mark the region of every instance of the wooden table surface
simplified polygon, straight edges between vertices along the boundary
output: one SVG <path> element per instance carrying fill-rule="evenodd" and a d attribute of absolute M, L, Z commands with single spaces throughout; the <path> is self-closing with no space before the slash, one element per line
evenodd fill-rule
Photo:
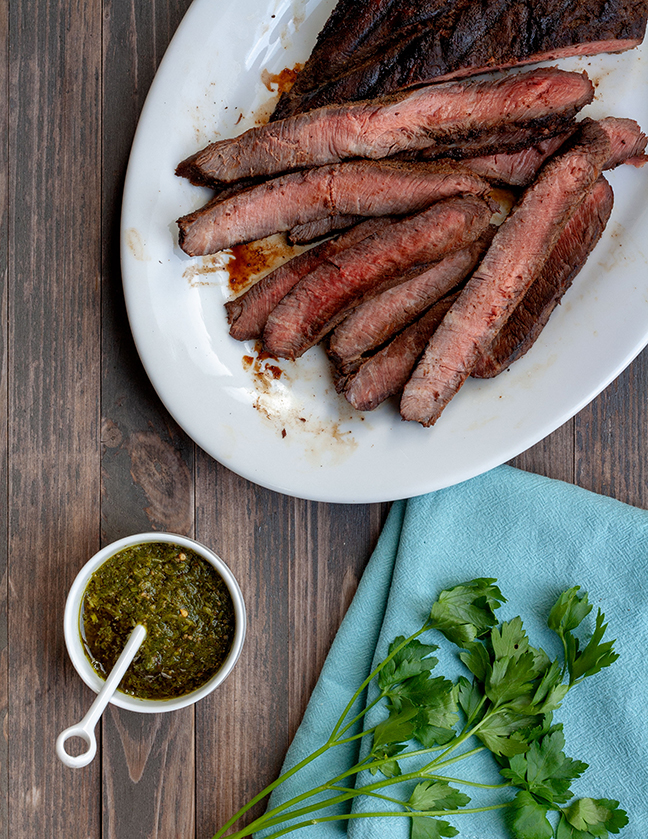
<path fill-rule="evenodd" d="M 0 4 L 0 439 L 0 490 L 7 501 L 0 516 L 0 839 L 185 839 L 210 837 L 224 820 L 277 774 L 326 654 L 387 514 L 389 504 L 346 506 L 295 500 L 255 486 L 225 469 L 199 449 L 169 417 L 142 370 L 127 323 L 121 286 L 118 234 L 123 179 L 136 122 L 158 63 L 190 0 L 48 0 L 7 0 Z M 64 648 L 62 621 L 66 593 L 80 566 L 101 546 L 126 534 L 154 529 L 188 534 L 212 546 L 228 563 L 240 581 L 248 607 L 249 627 L 243 655 L 233 674 L 216 693 L 192 708 L 165 715 L 137 715 L 110 707 L 103 718 L 98 758 L 84 770 L 65 769 L 54 756 L 55 735 L 83 715 L 94 696 L 74 672 Z M 648 356 L 645 352 L 596 400 L 562 428 L 513 462 L 519 467 L 571 482 L 642 507 L 648 506 L 647 386 Z"/>

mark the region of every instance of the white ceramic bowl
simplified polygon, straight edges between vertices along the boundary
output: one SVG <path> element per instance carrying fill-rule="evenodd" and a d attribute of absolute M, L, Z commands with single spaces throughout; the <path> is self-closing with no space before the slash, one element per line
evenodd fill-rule
<path fill-rule="evenodd" d="M 157 542 L 172 543 L 193 551 L 212 565 L 223 579 L 232 598 L 234 608 L 235 628 L 232 647 L 222 666 L 205 684 L 190 693 L 174 698 L 157 700 L 143 699 L 116 691 L 110 702 L 122 708 L 142 713 L 156 713 L 176 710 L 195 703 L 213 691 L 228 676 L 240 655 L 246 631 L 246 616 L 243 598 L 237 582 L 227 565 L 209 548 L 189 538 L 169 533 L 152 532 L 137 534 L 123 538 L 106 546 L 92 557 L 83 567 L 75 579 L 67 597 L 64 618 L 64 633 L 67 650 L 75 669 L 86 684 L 98 693 L 105 682 L 95 671 L 85 653 L 80 632 L 80 609 L 83 596 L 90 577 L 101 564 L 123 549 L 145 543 Z"/>

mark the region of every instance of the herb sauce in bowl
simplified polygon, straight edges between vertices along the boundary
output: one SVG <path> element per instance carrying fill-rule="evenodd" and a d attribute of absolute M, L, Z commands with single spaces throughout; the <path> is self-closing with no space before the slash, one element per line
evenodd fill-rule
<path fill-rule="evenodd" d="M 186 695 L 200 688 L 219 671 L 230 652 L 235 634 L 235 612 L 231 594 L 224 580 L 212 564 L 187 547 L 165 541 L 149 541 L 124 548 L 107 559 L 90 575 L 81 603 L 79 626 L 85 653 L 96 673 L 103 678 L 110 672 L 134 626 L 138 623 L 146 625 L 147 637 L 119 686 L 122 692 L 145 700 L 162 700 Z"/>

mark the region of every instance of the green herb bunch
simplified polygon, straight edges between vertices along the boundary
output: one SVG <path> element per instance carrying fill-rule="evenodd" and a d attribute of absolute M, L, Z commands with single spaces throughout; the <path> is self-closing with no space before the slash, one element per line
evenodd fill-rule
<path fill-rule="evenodd" d="M 266 839 L 275 839 L 302 827 L 328 821 L 378 817 L 408 818 L 411 822 L 411 839 L 438 839 L 460 834 L 447 817 L 498 809 L 507 810 L 510 835 L 516 839 L 605 839 L 627 825 L 627 816 L 615 800 L 584 798 L 575 801 L 569 785 L 586 771 L 588 765 L 565 755 L 563 728 L 552 717 L 572 688 L 617 660 L 612 641 L 603 641 L 607 626 L 599 609 L 593 633 L 582 647 L 574 632 L 593 608 L 577 585 L 561 594 L 548 616 L 548 626 L 560 637 L 565 655 L 553 661 L 542 649 L 532 647 L 519 617 L 499 625 L 494 612 L 505 601 L 494 579 L 481 577 L 440 593 L 422 627 L 410 637 L 395 637 L 387 655 L 357 690 L 323 745 L 264 789 L 221 828 L 214 838 L 240 839 L 258 831 L 274 829 Z M 276 788 L 328 750 L 365 737 L 370 746 L 350 769 L 271 809 L 238 832 L 227 833 L 241 816 Z M 473 678 L 461 677 L 455 682 L 433 673 L 438 661 L 433 654 L 439 647 L 420 641 L 418 637 L 434 629 L 460 649 L 459 657 Z M 481 784 L 446 775 L 449 767 L 488 749 L 492 754 L 503 780 L 498 784 Z M 380 801 L 383 809 L 373 812 L 331 812 L 329 808 L 360 796 Z M 471 799 L 463 790 L 472 787 L 493 790 L 494 802 L 470 808 Z M 376 706 L 386 709 L 381 721 L 358 734 L 353 732 L 361 719 Z M 355 703 L 374 679 L 377 694 L 360 714 L 352 714 Z M 354 787 L 355 776 L 366 769 L 373 780 Z M 415 770 L 409 759 L 417 758 Z"/>

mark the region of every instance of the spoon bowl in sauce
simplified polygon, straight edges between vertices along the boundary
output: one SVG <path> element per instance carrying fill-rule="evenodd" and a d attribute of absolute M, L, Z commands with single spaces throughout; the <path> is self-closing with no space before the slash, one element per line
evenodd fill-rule
<path fill-rule="evenodd" d="M 96 692 L 100 691 L 135 625 L 142 624 L 147 628 L 146 637 L 110 701 L 120 707 L 144 713 L 155 713 L 174 710 L 193 704 L 212 692 L 230 673 L 240 654 L 245 635 L 246 621 L 244 602 L 238 583 L 225 563 L 209 548 L 187 537 L 164 533 L 142 533 L 124 538 L 103 548 L 81 569 L 68 594 L 64 619 L 65 641 L 72 663 L 84 682 Z"/>

